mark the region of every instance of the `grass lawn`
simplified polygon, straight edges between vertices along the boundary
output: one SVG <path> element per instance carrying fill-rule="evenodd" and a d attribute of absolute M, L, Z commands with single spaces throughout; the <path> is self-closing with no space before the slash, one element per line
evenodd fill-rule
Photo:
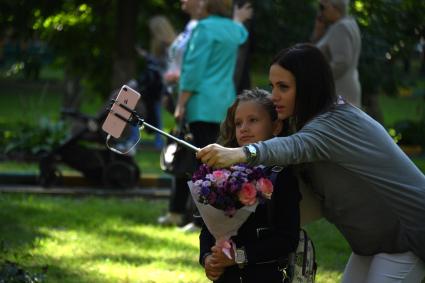
<path fill-rule="evenodd" d="M 202 269 L 198 264 L 198 233 L 185 234 L 174 228 L 161 228 L 156 225 L 156 218 L 166 210 L 166 201 L 151 201 L 140 199 L 130 199 L 72 198 L 0 194 L 0 252 L 0 259 L 8 259 L 19 263 L 34 272 L 40 272 L 43 267 L 47 267 L 46 282 L 54 283 L 159 282 L 157 283 L 177 282 L 186 283 L 207 282 Z M 306 227 L 314 237 L 319 263 L 318 282 L 338 282 L 345 263 L 349 254 L 349 248 L 337 230 L 324 220 Z"/>

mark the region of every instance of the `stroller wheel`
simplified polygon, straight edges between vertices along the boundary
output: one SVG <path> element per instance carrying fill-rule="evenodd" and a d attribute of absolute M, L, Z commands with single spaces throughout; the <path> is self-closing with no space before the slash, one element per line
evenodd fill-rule
<path fill-rule="evenodd" d="M 113 161 L 105 167 L 103 175 L 103 181 L 106 186 L 112 188 L 131 188 L 135 187 L 138 183 L 139 179 L 139 173 L 140 175 L 139 169 L 135 164 L 127 162 L 121 161 Z"/>
<path fill-rule="evenodd" d="M 43 187 L 47 188 L 52 186 L 53 185 L 57 185 L 61 183 L 62 179 L 62 173 L 56 168 L 49 168 L 49 170 L 43 170 L 40 172 L 39 179 L 39 184 Z"/>

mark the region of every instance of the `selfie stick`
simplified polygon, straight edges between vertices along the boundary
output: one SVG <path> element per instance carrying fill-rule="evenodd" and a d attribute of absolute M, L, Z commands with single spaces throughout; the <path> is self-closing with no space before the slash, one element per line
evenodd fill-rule
<path fill-rule="evenodd" d="M 134 126 L 138 126 L 140 130 L 144 128 L 145 126 L 152 130 L 165 136 L 190 149 L 196 152 L 197 152 L 201 149 L 197 147 L 196 147 L 189 143 L 183 140 L 179 139 L 174 136 L 159 129 L 155 127 L 144 121 L 144 119 L 135 111 L 122 104 L 116 100 L 112 98 L 112 102 L 117 104 L 131 114 L 129 118 L 125 118 L 125 117 L 109 108 L 108 110 L 120 119 Z"/>

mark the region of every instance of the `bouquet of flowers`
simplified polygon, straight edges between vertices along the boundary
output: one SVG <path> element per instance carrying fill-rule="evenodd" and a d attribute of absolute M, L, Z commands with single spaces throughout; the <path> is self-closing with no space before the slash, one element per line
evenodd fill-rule
<path fill-rule="evenodd" d="M 273 191 L 273 183 L 267 178 L 262 166 L 250 167 L 244 164 L 238 164 L 225 169 L 213 169 L 204 164 L 192 175 L 192 181 L 188 182 L 191 193 L 197 207 L 208 229 L 218 242 L 222 243 L 223 247 L 230 248 L 228 240 L 231 236 L 236 235 L 239 228 L 255 210 L 258 204 L 270 199 Z M 230 255 L 225 251 L 226 254 Z"/>

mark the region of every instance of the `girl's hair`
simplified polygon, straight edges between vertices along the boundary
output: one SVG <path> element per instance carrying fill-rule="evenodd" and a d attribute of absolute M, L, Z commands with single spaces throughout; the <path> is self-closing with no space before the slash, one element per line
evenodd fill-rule
<path fill-rule="evenodd" d="M 208 14 L 215 15 L 217 15 L 225 17 L 230 17 L 232 12 L 232 1 L 230 0 L 199 0 L 201 1 L 205 1 L 205 8 Z"/>
<path fill-rule="evenodd" d="M 164 16 L 160 15 L 156 15 L 149 20 L 149 28 L 152 36 L 151 40 L 151 44 L 150 51 L 153 55 L 159 58 L 165 55 L 168 47 L 173 41 L 176 37 L 176 33 L 172 25 L 168 19 Z"/>
<path fill-rule="evenodd" d="M 311 119 L 317 115 L 326 111 L 333 107 L 336 100 L 335 87 L 332 72 L 329 65 L 320 50 L 311 44 L 305 43 L 300 43 L 288 48 L 281 50 L 272 61 L 271 65 L 277 65 L 291 72 L 295 78 L 296 84 L 296 93 L 294 115 L 295 129 L 299 130 Z"/>
<path fill-rule="evenodd" d="M 235 132 L 236 132 L 235 119 L 236 110 L 240 102 L 252 101 L 262 106 L 268 113 L 272 121 L 276 121 L 278 117 L 273 103 L 269 97 L 270 95 L 267 91 L 260 89 L 256 88 L 251 90 L 245 90 L 240 94 L 237 97 L 234 103 L 228 108 L 227 113 L 225 120 L 221 123 L 220 130 L 220 134 L 217 142 L 223 146 L 234 147 L 238 147 L 238 145 Z"/>

